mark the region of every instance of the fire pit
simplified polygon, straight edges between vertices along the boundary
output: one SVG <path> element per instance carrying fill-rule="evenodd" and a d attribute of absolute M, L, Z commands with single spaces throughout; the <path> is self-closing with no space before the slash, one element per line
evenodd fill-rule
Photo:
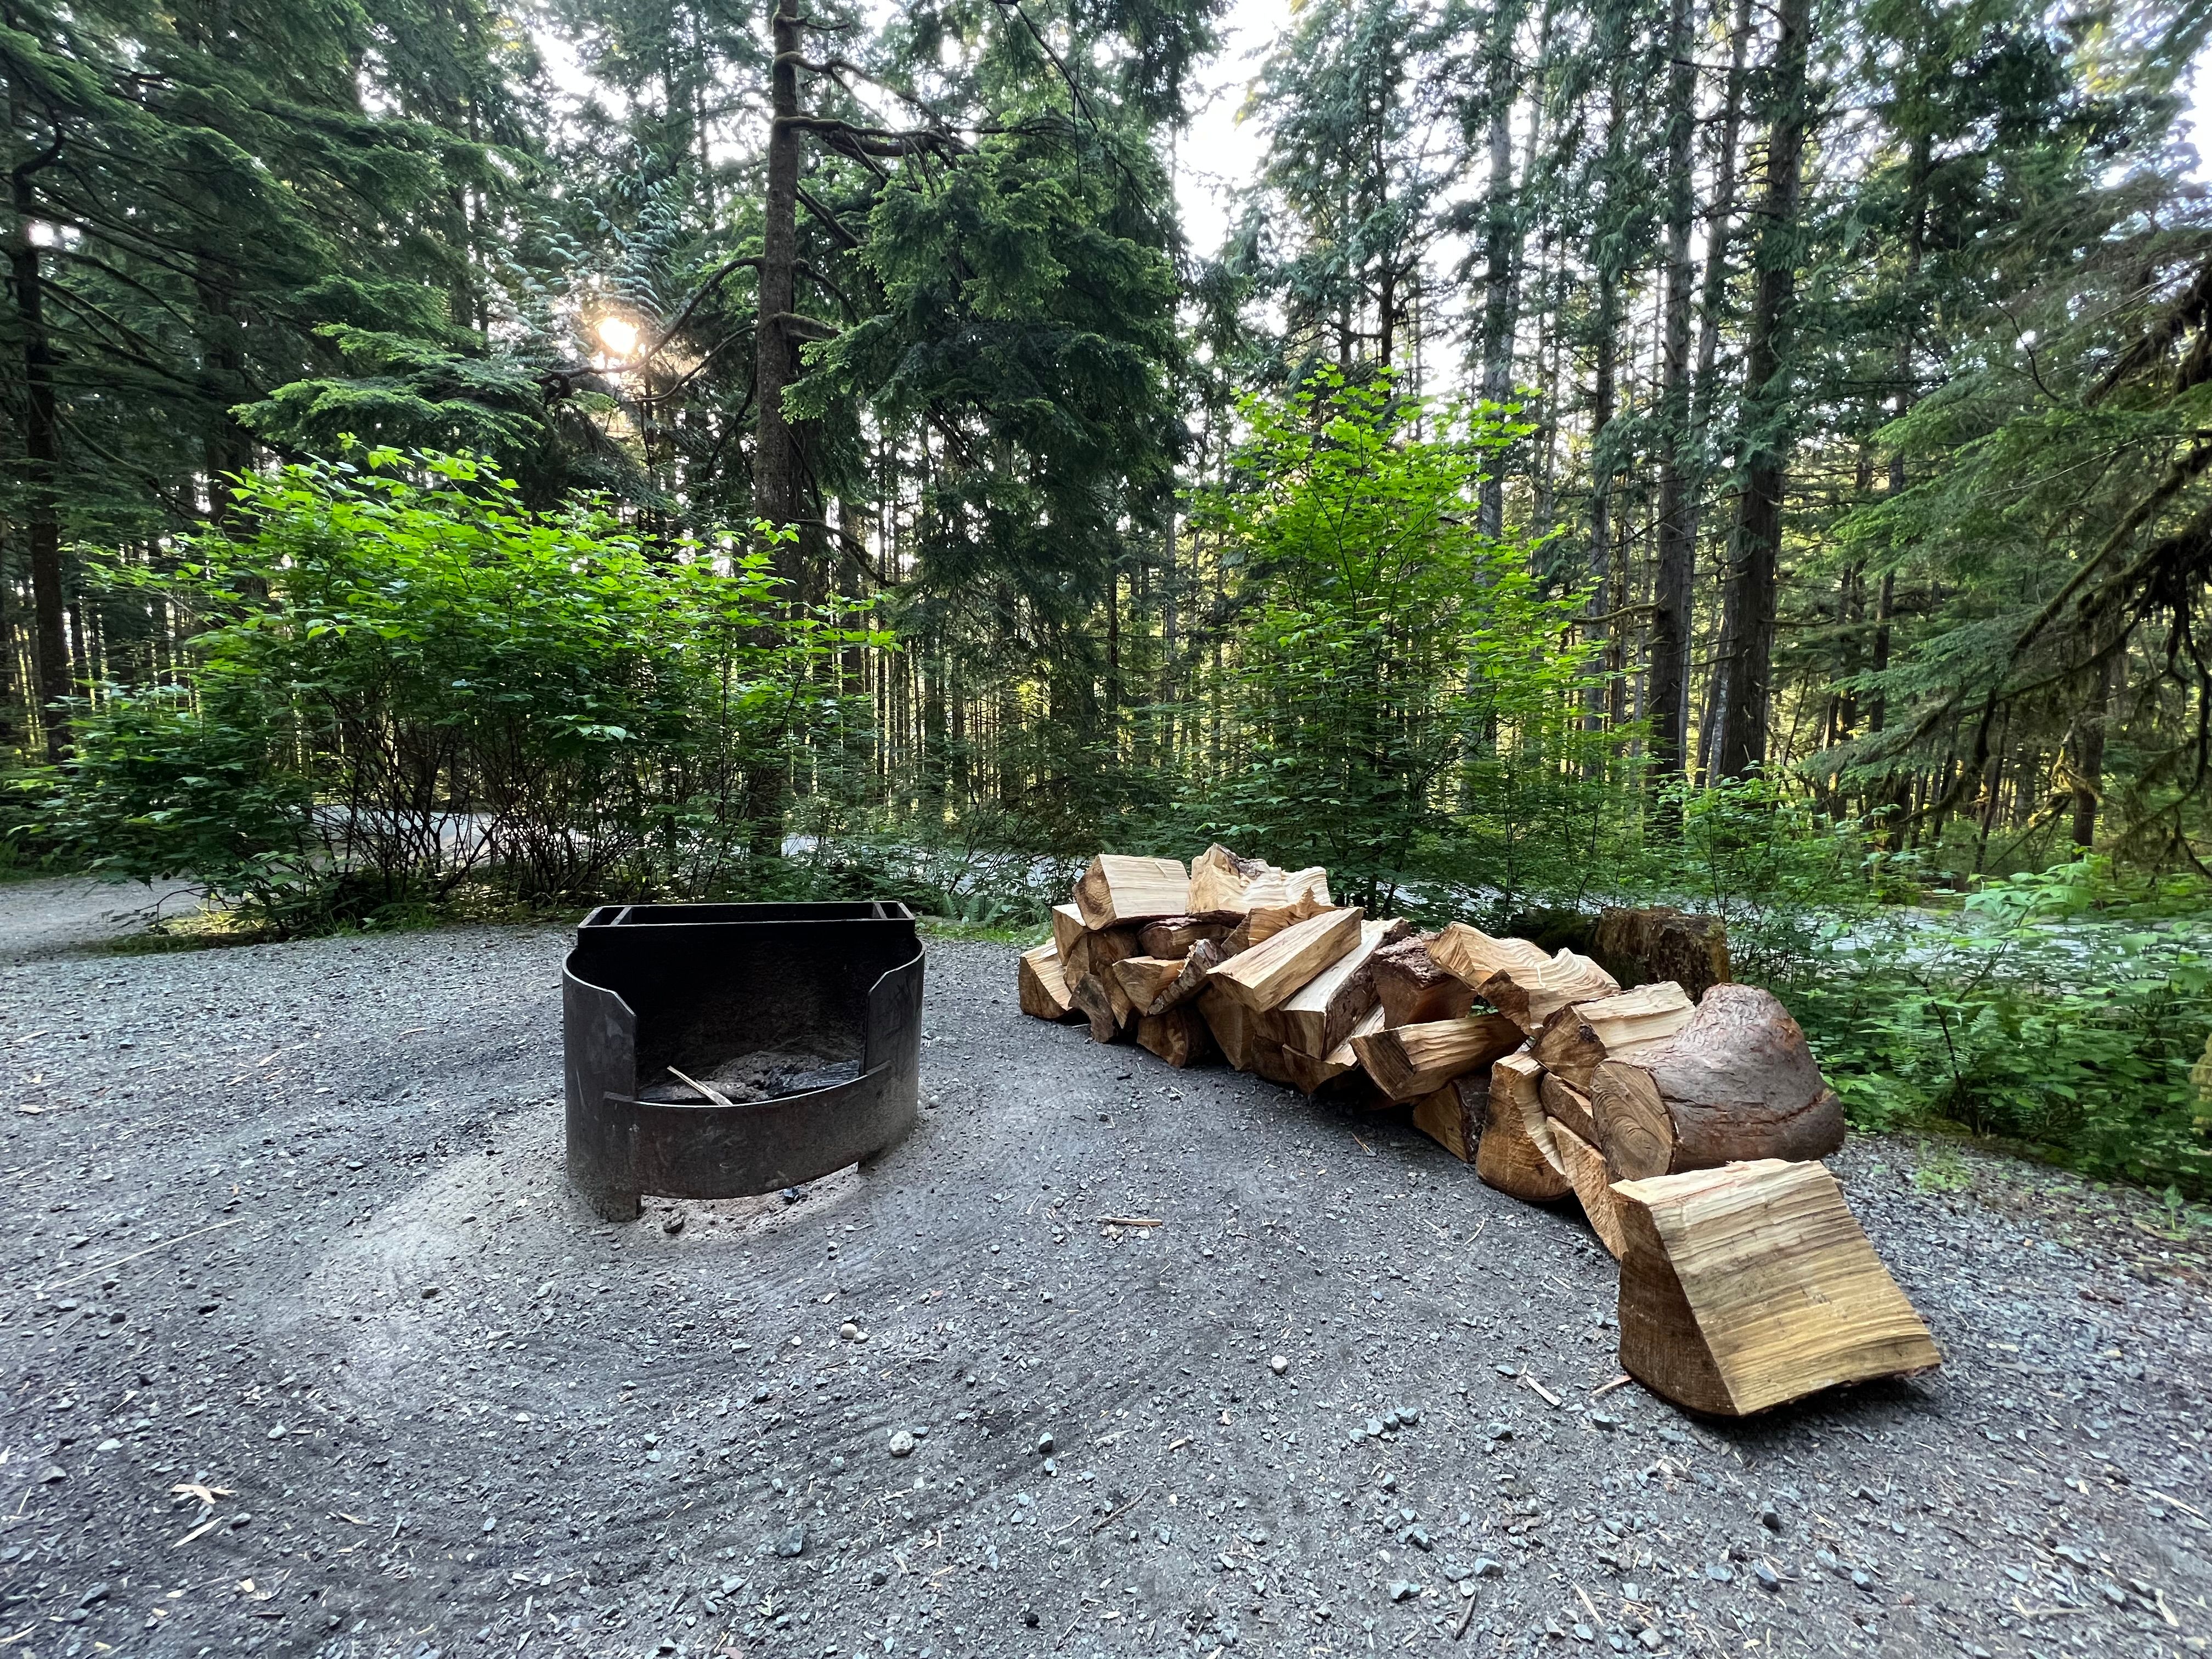
<path fill-rule="evenodd" d="M 909 1130 L 916 1113 L 923 959 L 914 917 L 902 903 L 862 902 L 601 906 L 580 924 L 563 972 L 568 1166 L 570 1180 L 598 1213 L 615 1221 L 636 1218 L 641 1194 L 713 1200 L 774 1191 L 821 1176 L 884 1149 Z"/>

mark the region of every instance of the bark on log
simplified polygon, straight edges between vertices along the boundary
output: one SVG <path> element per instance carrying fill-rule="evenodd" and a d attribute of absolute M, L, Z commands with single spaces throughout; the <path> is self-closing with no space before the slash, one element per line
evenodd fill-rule
<path fill-rule="evenodd" d="M 1454 1077 L 1486 1067 L 1520 1046 L 1522 1040 L 1517 1028 L 1499 1015 L 1471 1014 L 1459 1019 L 1391 1028 L 1352 1039 L 1352 1046 L 1364 1069 L 1385 1095 L 1395 1101 L 1409 1102 L 1431 1093 Z"/>
<path fill-rule="evenodd" d="M 1487 1115 L 1475 1161 L 1477 1176 L 1487 1185 L 1528 1202 L 1548 1202 L 1563 1197 L 1573 1189 L 1540 1103 L 1538 1086 L 1542 1070 L 1527 1053 L 1515 1053 L 1495 1061 L 1489 1074 Z"/>
<path fill-rule="evenodd" d="M 1733 979 L 1725 926 L 1719 917 L 1686 914 L 1667 906 L 1605 909 L 1600 914 L 1592 952 L 1625 988 L 1670 980 L 1680 984 L 1687 996 L 1698 1002 L 1711 987 Z"/>
<path fill-rule="evenodd" d="M 1361 922 L 1358 939 L 1353 947 L 1316 975 L 1273 1012 L 1273 1018 L 1279 1024 L 1279 1042 L 1310 1056 L 1325 1056 L 1349 1037 L 1356 1025 L 1376 1003 L 1376 982 L 1371 963 L 1377 949 L 1411 933 L 1413 924 L 1402 920 L 1377 919 Z"/>
<path fill-rule="evenodd" d="M 1623 1369 L 1660 1395 L 1692 1410 L 1734 1417 L 1762 1411 L 1834 1385 L 1921 1370 L 1941 1364 L 1941 1351 L 1846 1208 L 1834 1181 L 1820 1164 L 1765 1160 L 1620 1185 L 1614 1189 L 1626 1246 L 1618 1298 Z"/>
<path fill-rule="evenodd" d="M 1134 1018 L 1135 1009 L 1112 969 L 1114 963 L 1136 954 L 1138 929 L 1132 926 L 1086 932 L 1078 939 L 1071 954 L 1063 959 L 1063 975 L 1073 995 L 1087 981 L 1096 978 L 1114 1006 L 1116 1019 L 1125 1024 Z"/>
<path fill-rule="evenodd" d="M 1074 1006 L 1062 974 L 1055 945 L 1047 943 L 1021 955 L 1017 991 L 1021 1012 L 1031 1017 L 1054 1022 L 1085 1017 Z"/>
<path fill-rule="evenodd" d="M 1801 1030 L 1778 999 L 1759 988 L 1724 982 L 1711 988 L 1690 1019 L 1666 1042 L 1612 1054 L 1595 1068 L 1591 1090 L 1599 1141 L 1621 1179 L 1646 1179 L 1759 1158 L 1797 1161 L 1824 1158 L 1842 1146 L 1844 1126 L 1840 1100 L 1822 1078 Z"/>
<path fill-rule="evenodd" d="M 1592 1001 L 1618 994 L 1620 988 L 1613 978 L 1589 957 L 1563 950 L 1538 967 L 1504 969 L 1480 982 L 1478 988 L 1482 998 L 1534 1038 L 1553 1012 L 1572 1004 Z"/>
<path fill-rule="evenodd" d="M 1597 1066 L 1607 1057 L 1632 1054 L 1644 1047 L 1669 1039 L 1690 1022 L 1694 1009 L 1678 985 L 1669 981 L 1594 1001 L 1569 1005 L 1554 1012 L 1532 1040 L 1531 1051 L 1546 1068 L 1586 1091 Z"/>
<path fill-rule="evenodd" d="M 1456 1078 L 1416 1102 L 1412 1114 L 1413 1125 L 1465 1164 L 1475 1162 L 1491 1110 L 1492 1073 L 1471 1073 Z"/>
<path fill-rule="evenodd" d="M 1425 939 L 1407 939 L 1379 947 L 1373 956 L 1372 969 L 1378 1001 L 1385 1012 L 1385 1023 L 1389 1027 L 1462 1018 L 1472 1007 L 1475 990 L 1435 961 Z"/>
<path fill-rule="evenodd" d="M 1327 911 L 1290 927 L 1212 969 L 1209 981 L 1257 1013 L 1279 1007 L 1323 969 L 1358 946 L 1364 912 L 1352 908 Z"/>
<path fill-rule="evenodd" d="M 1095 858 L 1076 884 L 1074 898 L 1085 925 L 1093 930 L 1188 914 L 1188 876 L 1180 860 L 1103 854 Z"/>
<path fill-rule="evenodd" d="M 1173 1066 L 1182 1068 L 1206 1060 L 1216 1054 L 1216 1046 L 1205 1020 L 1191 1005 L 1185 1003 L 1168 1008 L 1164 1012 L 1140 1016 L 1136 1025 L 1136 1040 L 1140 1046 Z"/>
<path fill-rule="evenodd" d="M 1564 1125 L 1553 1119 L 1550 1125 L 1553 1144 L 1560 1156 L 1569 1180 L 1595 1234 L 1609 1254 L 1618 1260 L 1625 1249 L 1623 1226 L 1619 1201 L 1613 1192 L 1612 1176 L 1601 1152 Z"/>

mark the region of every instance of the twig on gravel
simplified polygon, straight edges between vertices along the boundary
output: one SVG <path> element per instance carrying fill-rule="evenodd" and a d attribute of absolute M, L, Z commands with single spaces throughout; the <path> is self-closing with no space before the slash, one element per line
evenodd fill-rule
<path fill-rule="evenodd" d="M 63 1279 L 39 1287 L 42 1292 L 56 1290 L 210 1232 L 241 1224 L 249 1218 L 240 1217 L 215 1224 L 174 1237 Z"/>
<path fill-rule="evenodd" d="M 1623 1373 L 1594 1390 L 1590 1397 L 1595 1400 L 1632 1382 L 1633 1379 L 1630 1375 Z"/>
<path fill-rule="evenodd" d="M 1093 1536 L 1120 1516 L 1124 1514 L 1150 1494 L 1153 1488 L 1149 1486 L 1142 1491 L 1103 1518 L 1090 1529 Z"/>
<path fill-rule="evenodd" d="M 1577 1594 L 1589 1615 L 1594 1626 L 1601 1629 L 1606 1622 L 1583 1586 L 1577 1583 L 1575 1587 Z"/>
<path fill-rule="evenodd" d="M 1474 1598 L 1471 1596 L 1464 1600 L 1461 1615 L 1452 1632 L 1452 1638 L 1456 1642 L 1463 1638 L 1471 1623 L 1475 1604 Z"/>
<path fill-rule="evenodd" d="M 1161 1218 L 1147 1217 L 1103 1216 L 1092 1218 L 1095 1224 L 1108 1224 L 1128 1227 L 1156 1227 L 1163 1224 Z"/>
<path fill-rule="evenodd" d="M 1520 1380 L 1525 1383 L 1549 1405 L 1556 1409 L 1563 1403 L 1560 1397 L 1553 1394 L 1524 1369 L 1520 1375 Z"/>
<path fill-rule="evenodd" d="M 711 1085 L 699 1082 L 672 1065 L 665 1068 L 685 1085 L 706 1097 L 713 1103 L 726 1108 L 734 1103 L 725 1095 Z"/>

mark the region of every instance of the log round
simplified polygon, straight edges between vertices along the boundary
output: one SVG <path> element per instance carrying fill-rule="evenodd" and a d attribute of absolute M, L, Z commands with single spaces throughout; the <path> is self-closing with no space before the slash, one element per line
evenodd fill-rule
<path fill-rule="evenodd" d="M 1605 1157 L 1619 1180 L 1638 1180 L 1755 1159 L 1814 1160 L 1841 1147 L 1844 1128 L 1840 1100 L 1823 1080 L 1801 1029 L 1772 994 L 1754 987 L 1723 982 L 1710 988 L 1690 1022 L 1669 1041 L 1622 1059 L 1607 1059 L 1597 1066 L 1590 1082 L 1593 1112 Z"/>

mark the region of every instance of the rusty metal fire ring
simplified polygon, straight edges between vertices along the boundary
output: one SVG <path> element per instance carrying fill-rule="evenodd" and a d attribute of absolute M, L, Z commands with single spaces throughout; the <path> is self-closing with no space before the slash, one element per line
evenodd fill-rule
<path fill-rule="evenodd" d="M 597 1212 L 612 1221 L 636 1219 L 641 1194 L 695 1200 L 738 1197 L 791 1188 L 880 1152 L 906 1135 L 916 1116 L 924 961 L 915 918 L 902 903 L 860 902 L 604 906 L 582 921 L 562 971 L 568 1172 L 573 1184 Z"/>

